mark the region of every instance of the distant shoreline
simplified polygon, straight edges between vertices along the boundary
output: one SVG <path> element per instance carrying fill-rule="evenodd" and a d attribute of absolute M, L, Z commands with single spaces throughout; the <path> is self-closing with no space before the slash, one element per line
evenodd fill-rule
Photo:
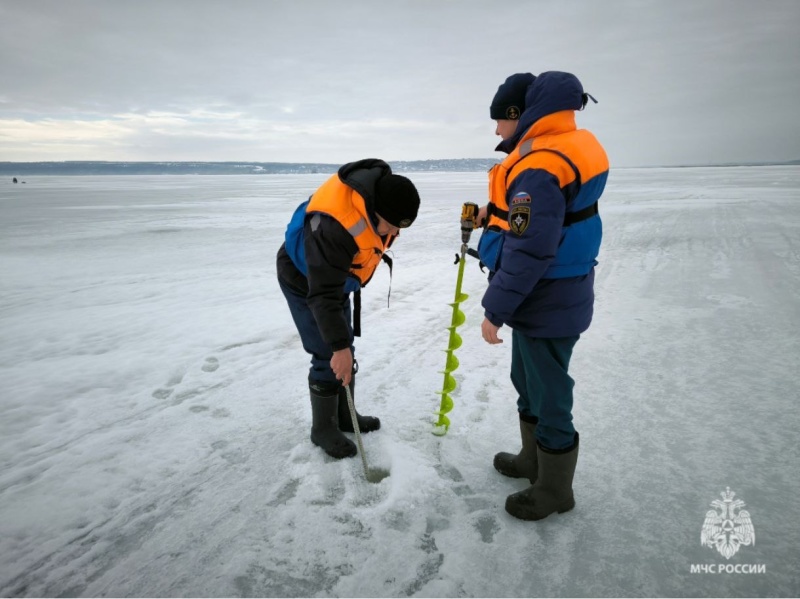
<path fill-rule="evenodd" d="M 0 162 L 0 175 L 13 176 L 39 175 L 250 175 L 287 174 L 331 174 L 337 172 L 341 165 L 325 163 L 228 162 L 149 161 L 145 162 L 123 161 L 7 162 Z M 463 172 L 486 171 L 499 161 L 495 159 L 469 159 L 402 161 L 389 161 L 393 170 L 399 172 Z"/>
<path fill-rule="evenodd" d="M 258 175 L 281 174 L 331 174 L 336 172 L 340 165 L 323 163 L 229 162 L 148 161 L 64 161 L 12 162 L 0 162 L 0 176 L 16 177 L 33 175 L 39 176 L 152 175 Z M 388 161 L 395 172 L 486 172 L 500 160 L 491 158 L 405 161 Z M 753 162 L 706 164 L 656 165 L 617 168 L 633 169 L 646 168 L 703 168 L 777 166 L 800 166 L 800 160 L 779 162 Z"/>

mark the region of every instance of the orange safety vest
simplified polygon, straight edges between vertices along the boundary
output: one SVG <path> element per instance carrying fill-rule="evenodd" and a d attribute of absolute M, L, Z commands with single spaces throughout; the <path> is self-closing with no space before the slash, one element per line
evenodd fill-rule
<path fill-rule="evenodd" d="M 609 169 L 606 154 L 588 130 L 576 130 L 573 110 L 554 113 L 542 118 L 529 129 L 514 149 L 503 161 L 492 168 L 489 173 L 489 203 L 487 228 L 496 227 L 505 231 L 509 231 L 507 193 L 516 177 L 527 169 L 542 169 L 552 174 L 558 179 L 559 187 L 563 190 L 574 184 L 580 186 L 582 178 L 584 182 Z"/>
<path fill-rule="evenodd" d="M 307 215 L 318 211 L 332 216 L 352 235 L 359 249 L 350 268 L 350 273 L 356 277 L 362 286 L 366 285 L 372 277 L 384 253 L 393 242 L 394 236 L 388 235 L 384 241 L 375 229 L 367 212 L 365 199 L 355 190 L 341 181 L 338 175 L 333 175 L 311 197 L 306 209 Z"/>

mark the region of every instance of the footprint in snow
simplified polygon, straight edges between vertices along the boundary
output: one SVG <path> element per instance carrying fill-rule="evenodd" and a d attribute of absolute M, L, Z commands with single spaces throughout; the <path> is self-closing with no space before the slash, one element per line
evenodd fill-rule
<path fill-rule="evenodd" d="M 205 362 L 201 368 L 205 372 L 215 372 L 219 367 L 219 362 L 217 358 L 213 357 L 208 357 Z"/>
<path fill-rule="evenodd" d="M 174 374 L 169 380 L 164 387 L 162 387 L 156 390 L 151 394 L 153 398 L 160 399 L 165 399 L 169 397 L 174 391 L 174 387 L 181 383 L 183 379 L 184 374 Z"/>
<path fill-rule="evenodd" d="M 501 529 L 496 516 L 492 511 L 497 507 L 494 501 L 487 497 L 476 494 L 469 484 L 465 482 L 462 474 L 455 466 L 444 464 L 439 464 L 434 468 L 441 477 L 454 483 L 451 487 L 454 494 L 463 501 L 468 514 L 478 514 L 473 525 L 484 543 L 493 543 L 494 535 Z"/>

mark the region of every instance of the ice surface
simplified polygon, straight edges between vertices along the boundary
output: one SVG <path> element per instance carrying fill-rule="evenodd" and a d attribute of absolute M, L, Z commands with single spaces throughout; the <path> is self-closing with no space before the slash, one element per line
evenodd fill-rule
<path fill-rule="evenodd" d="M 503 511 L 504 497 L 526 486 L 493 471 L 493 454 L 519 449 L 514 390 L 509 379 L 510 331 L 502 329 L 503 346 L 488 346 L 479 337 L 485 277 L 472 260 L 464 276 L 465 314 L 450 431 L 444 438 L 431 435 L 440 395 L 455 279 L 461 202 L 485 202 L 485 173 L 412 173 L 424 199 L 418 221 L 395 243 L 390 307 L 388 269 L 382 267 L 364 292 L 363 335 L 356 343 L 360 368 L 355 398 L 361 412 L 381 416 L 383 429 L 363 437 L 370 462 L 392 473 L 380 484 L 365 483 L 360 459 L 333 462 L 309 442 L 308 363 L 275 280 L 274 257 L 291 212 L 327 175 L 222 176 L 27 177 L 27 186 L 0 184 L 0 596 L 797 596 L 800 592 L 800 516 L 798 379 L 800 308 L 800 167 L 613 170 L 601 207 L 605 236 L 597 273 L 595 322 L 576 347 L 571 369 L 576 381 L 575 421 L 583 442 L 575 482 L 576 510 L 535 523 L 517 521 Z M 746 502 L 757 541 L 728 560 L 699 542 L 705 514 L 727 486 Z M 693 564 L 762 564 L 761 574 L 692 574 Z"/>

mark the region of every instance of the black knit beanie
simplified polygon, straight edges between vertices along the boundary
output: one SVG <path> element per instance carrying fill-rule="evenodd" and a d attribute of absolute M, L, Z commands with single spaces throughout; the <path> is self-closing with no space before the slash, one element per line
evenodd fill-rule
<path fill-rule="evenodd" d="M 408 178 L 394 174 L 382 176 L 378 181 L 376 187 L 376 195 L 374 203 L 374 209 L 376 213 L 395 227 L 406 228 L 410 226 L 417 216 L 420 200 L 418 192 L 414 185 Z"/>
<path fill-rule="evenodd" d="M 508 77 L 503 84 L 500 85 L 492 101 L 490 108 L 490 118 L 494 120 L 518 120 L 525 109 L 525 98 L 528 87 L 532 84 L 536 77 L 530 73 L 518 73 Z"/>

